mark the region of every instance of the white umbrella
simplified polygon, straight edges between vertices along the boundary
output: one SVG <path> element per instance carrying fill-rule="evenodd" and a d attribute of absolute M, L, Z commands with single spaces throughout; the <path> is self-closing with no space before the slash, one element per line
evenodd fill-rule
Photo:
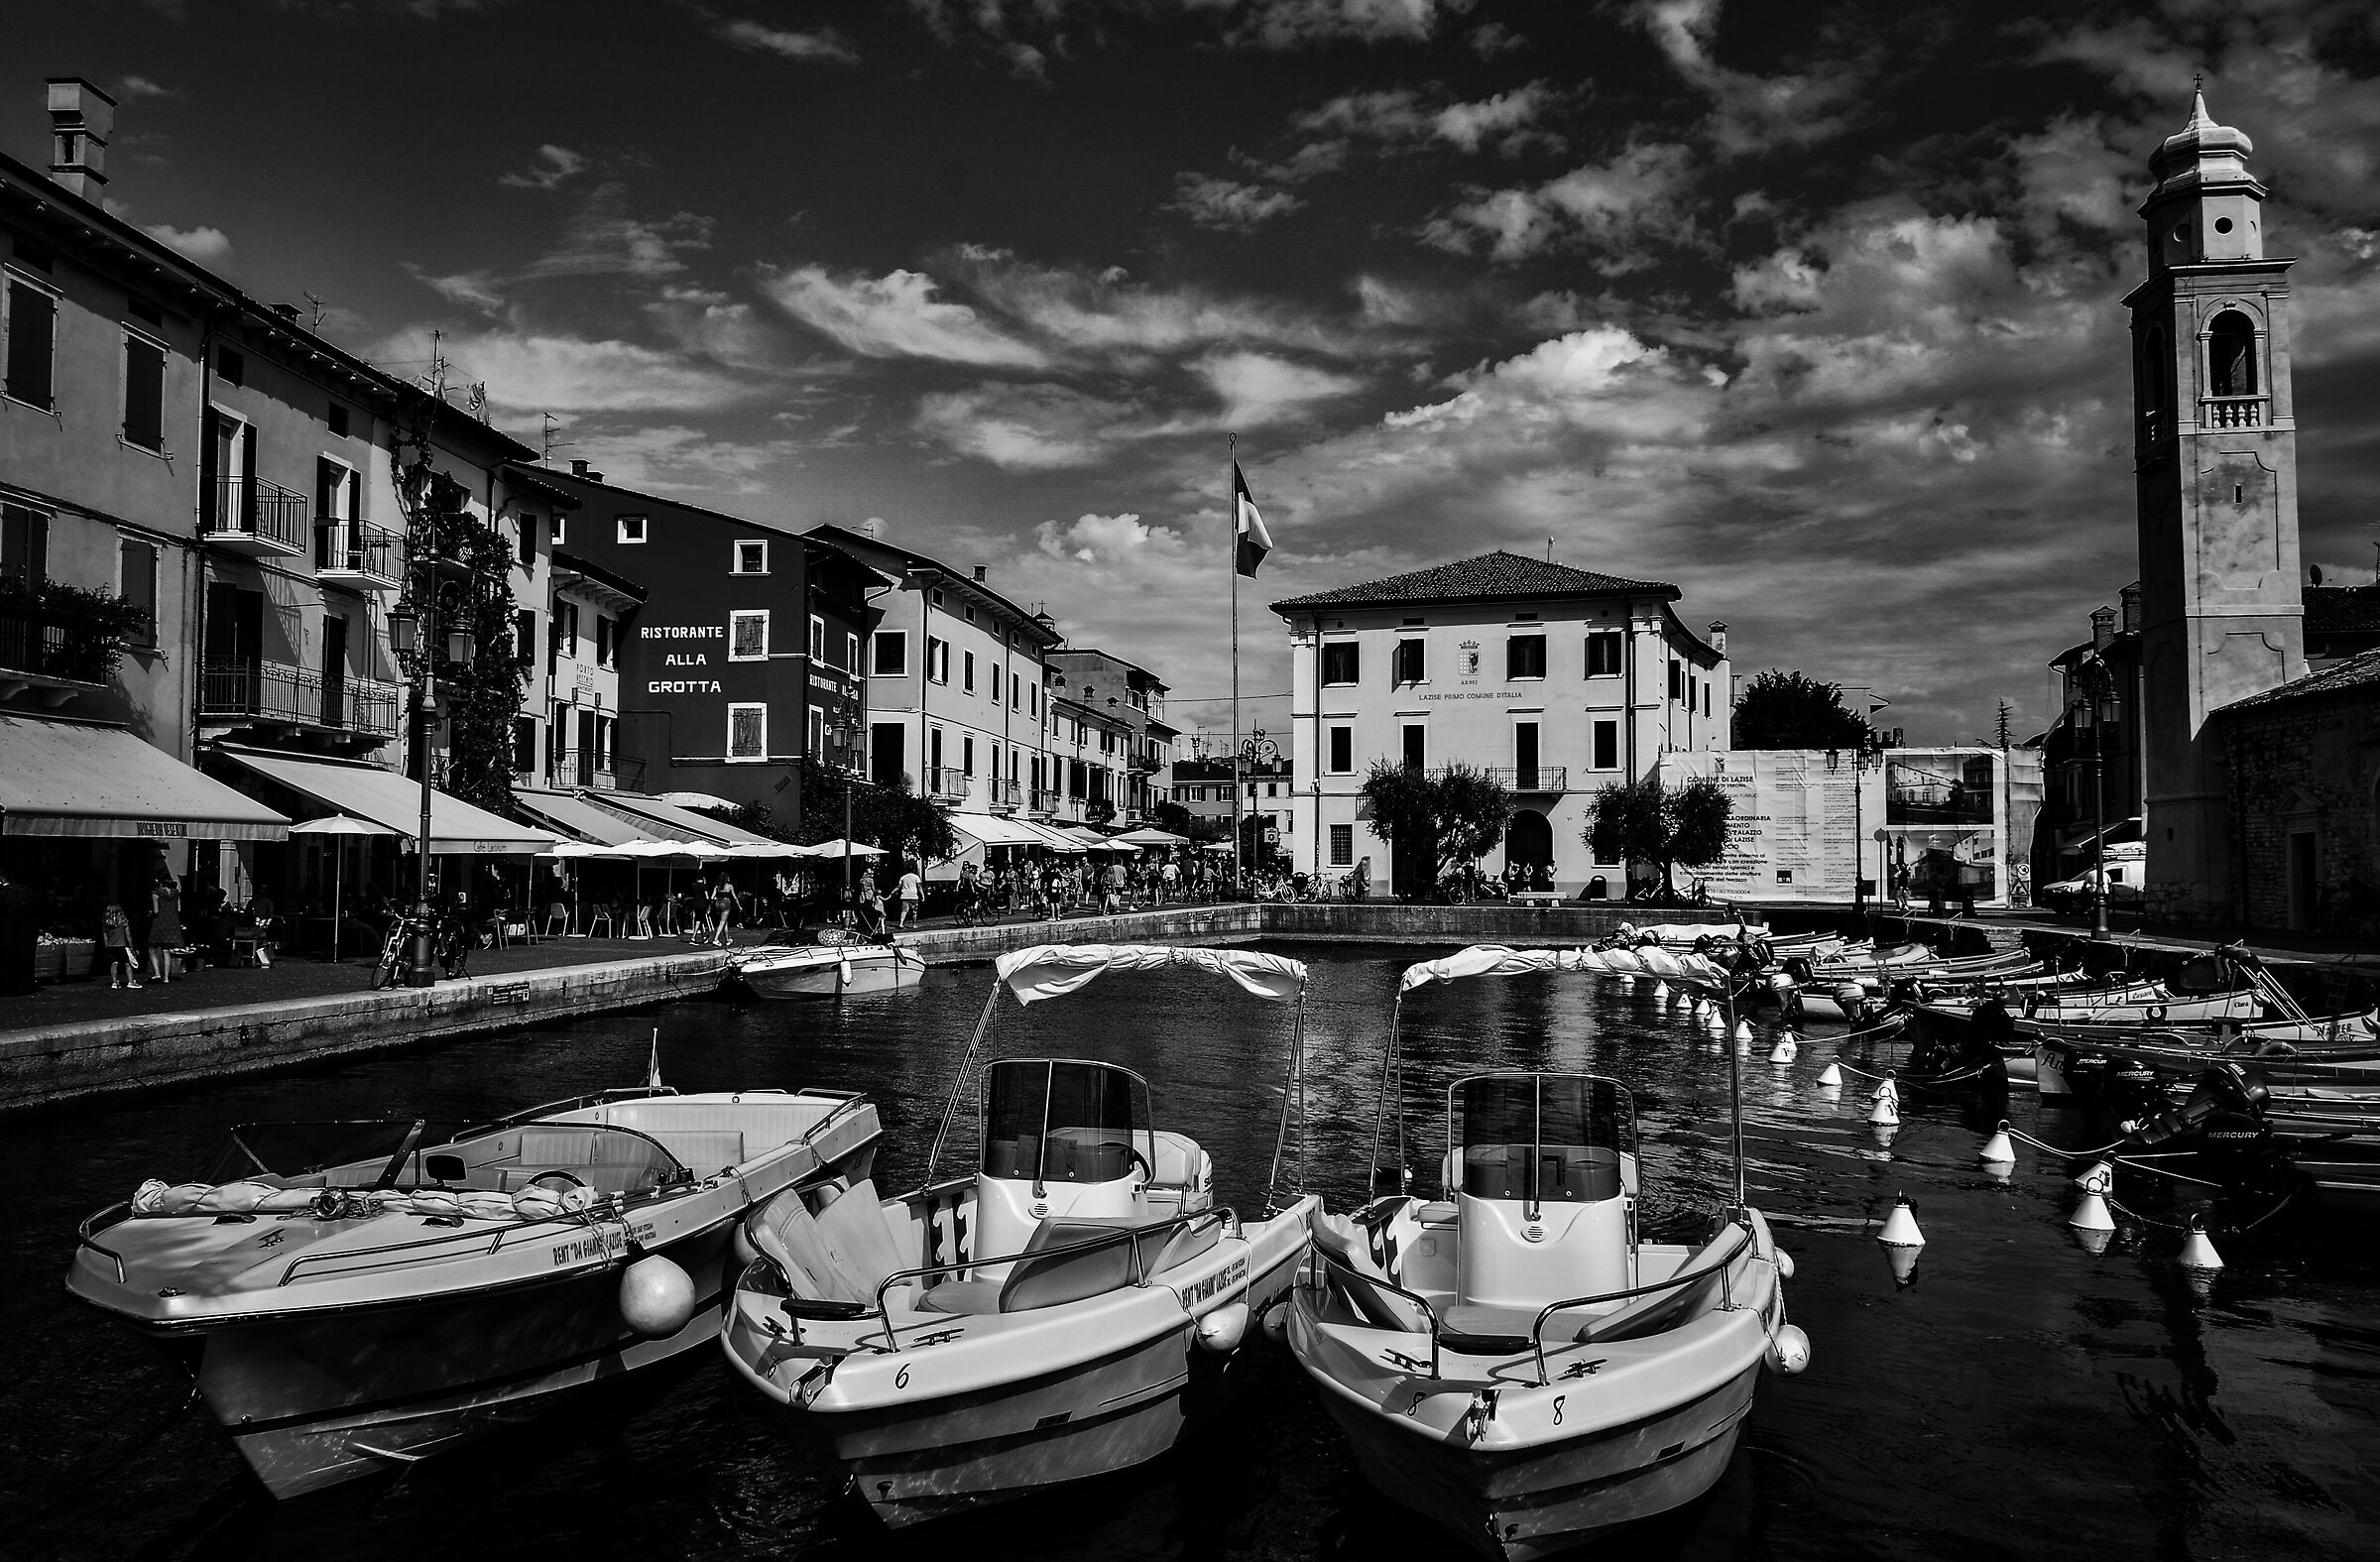
<path fill-rule="evenodd" d="M 729 800 L 712 794 L 690 790 L 676 790 L 657 794 L 658 800 L 679 807 L 733 811 L 738 805 Z"/>
<path fill-rule="evenodd" d="M 822 858 L 848 855 L 862 857 L 885 856 L 884 849 L 839 838 L 834 840 L 805 848 L 803 854 L 807 856 Z"/>
<path fill-rule="evenodd" d="M 334 815 L 292 825 L 289 833 L 337 837 L 395 836 L 397 831 L 341 814 Z M 333 930 L 333 963 L 339 963 L 341 952 L 340 940 L 343 894 L 343 849 L 334 843 L 332 847 L 334 862 Z"/>
<path fill-rule="evenodd" d="M 1151 826 L 1143 826 L 1124 833 L 1114 838 L 1118 841 L 1139 846 L 1166 847 L 1182 844 L 1189 844 L 1189 838 Z"/>

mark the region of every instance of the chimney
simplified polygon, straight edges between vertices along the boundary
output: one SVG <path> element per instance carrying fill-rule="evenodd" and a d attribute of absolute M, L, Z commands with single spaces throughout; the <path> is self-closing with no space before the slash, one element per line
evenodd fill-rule
<path fill-rule="evenodd" d="M 296 324 L 299 316 L 299 310 L 296 304 L 285 302 L 278 302 L 271 305 L 272 312 L 286 323 Z"/>
<path fill-rule="evenodd" d="M 978 585 L 987 583 L 988 566 L 980 563 L 973 566 L 973 579 Z"/>
<path fill-rule="evenodd" d="M 863 535 L 874 541 L 882 541 L 886 530 L 886 524 L 880 517 L 870 517 L 861 523 L 857 530 Z"/>
<path fill-rule="evenodd" d="M 1714 650 L 1724 657 L 1726 653 L 1727 647 L 1726 626 L 1724 621 L 1713 621 L 1710 625 L 1710 644 Z"/>
<path fill-rule="evenodd" d="M 47 79 L 47 104 L 53 123 L 52 179 L 63 187 L 94 202 L 99 201 L 106 181 L 105 149 L 113 130 L 116 101 L 87 80 L 79 77 L 56 77 Z"/>
<path fill-rule="evenodd" d="M 571 475 L 599 483 L 605 481 L 603 472 L 590 469 L 590 460 L 573 457 L 570 461 Z"/>
<path fill-rule="evenodd" d="M 2136 581 L 2123 587 L 2120 594 L 2121 612 L 2120 628 L 2123 634 L 2136 635 L 2141 632 L 2142 606 L 2142 590 L 2140 582 Z"/>
<path fill-rule="evenodd" d="M 2094 652 L 2104 653 L 2114 638 L 2117 613 L 2115 609 L 2104 606 L 2090 614 L 2092 629 L 2092 644 Z"/>

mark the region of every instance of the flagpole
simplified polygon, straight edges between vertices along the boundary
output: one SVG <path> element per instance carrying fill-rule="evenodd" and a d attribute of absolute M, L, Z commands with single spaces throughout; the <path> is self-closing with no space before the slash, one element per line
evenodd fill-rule
<path fill-rule="evenodd" d="M 1226 504 L 1231 518 L 1227 563 L 1231 578 L 1231 705 L 1232 719 L 1231 764 L 1233 810 L 1232 842 L 1235 895 L 1245 898 L 1247 892 L 1243 854 L 1243 803 L 1241 770 L 1242 756 L 1238 628 L 1238 560 L 1242 523 L 1236 474 L 1236 432 L 1228 435 L 1232 475 Z"/>

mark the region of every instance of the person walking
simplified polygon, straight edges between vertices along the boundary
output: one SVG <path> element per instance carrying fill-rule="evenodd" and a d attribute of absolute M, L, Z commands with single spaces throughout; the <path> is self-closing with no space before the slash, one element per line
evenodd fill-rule
<path fill-rule="evenodd" d="M 1157 903 L 1162 906 L 1173 898 L 1180 881 L 1180 868 L 1169 856 L 1158 871 Z"/>
<path fill-rule="evenodd" d="M 916 925 L 924 892 L 923 883 L 915 865 L 911 863 L 905 866 L 896 884 L 896 928 Z"/>
<path fill-rule="evenodd" d="M 134 958 L 132 925 L 129 917 L 119 902 L 111 901 L 105 906 L 101 923 L 100 940 L 108 965 L 110 990 L 121 989 L 138 990 L 145 986 Z"/>
<path fill-rule="evenodd" d="M 1359 860 L 1352 873 L 1352 899 L 1357 901 L 1368 901 L 1370 882 L 1370 863 L 1368 855 Z"/>
<path fill-rule="evenodd" d="M 1111 861 L 1103 876 L 1104 888 L 1101 903 L 1102 914 L 1118 914 L 1123 909 L 1123 898 L 1128 880 L 1127 870 L 1121 861 Z"/>
<path fill-rule="evenodd" d="M 706 930 L 710 942 L 721 948 L 730 947 L 729 923 L 739 903 L 739 896 L 727 874 L 722 871 L 716 876 L 710 894 L 710 920 Z"/>
<path fill-rule="evenodd" d="M 148 929 L 147 950 L 152 980 L 171 984 L 174 957 L 172 951 L 181 946 L 185 939 L 179 913 L 180 902 L 179 892 L 170 872 L 161 865 L 156 871 L 151 894 L 151 915 Z"/>

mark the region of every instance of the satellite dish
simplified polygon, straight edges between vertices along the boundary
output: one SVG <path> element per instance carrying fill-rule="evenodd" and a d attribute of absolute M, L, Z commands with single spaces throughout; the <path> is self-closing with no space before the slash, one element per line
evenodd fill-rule
<path fill-rule="evenodd" d="M 2311 583 L 2319 588 L 2322 582 L 2322 572 L 2319 564 L 2310 566 L 2310 573 Z"/>

